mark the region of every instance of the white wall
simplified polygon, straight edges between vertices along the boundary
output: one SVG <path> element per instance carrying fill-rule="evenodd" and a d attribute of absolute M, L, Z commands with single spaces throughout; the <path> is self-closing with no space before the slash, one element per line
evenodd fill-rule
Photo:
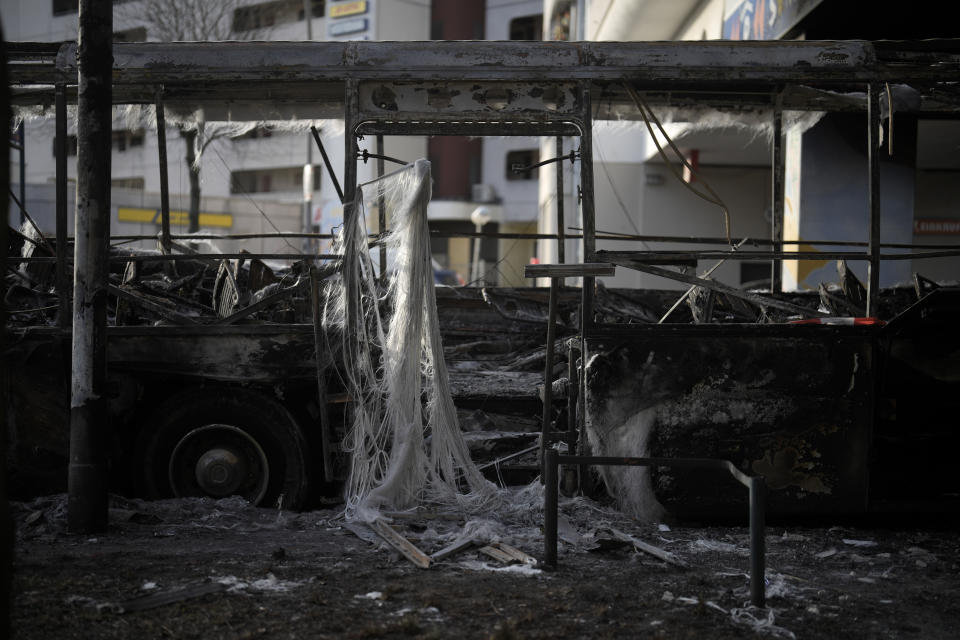
<path fill-rule="evenodd" d="M 368 2 L 376 2 L 376 24 L 373 38 L 380 40 L 429 40 L 430 34 L 431 0 L 368 0 Z"/>
<path fill-rule="evenodd" d="M 725 232 L 721 210 L 691 193 L 662 165 L 650 163 L 636 181 L 646 180 L 646 174 L 659 175 L 662 179 L 662 184 L 646 186 L 643 191 L 643 204 L 640 217 L 640 226 L 644 234 L 654 235 L 723 237 Z M 769 170 L 764 168 L 710 166 L 701 168 L 699 172 L 729 207 L 732 233 L 734 243 L 745 237 L 766 239 L 770 237 L 770 225 L 764 214 L 770 203 L 771 182 Z M 740 284 L 740 262 L 728 262 L 711 274 L 714 279 L 736 287 Z M 629 277 L 633 284 L 627 285 L 654 288 L 687 288 L 682 284 L 669 281 L 657 276 L 639 275 Z M 724 249 L 724 245 L 686 245 L 649 243 L 650 250 L 709 249 Z M 612 248 L 617 244 L 621 250 L 641 247 L 612 243 L 597 244 L 599 248 Z M 701 273 L 713 265 L 713 261 L 700 261 L 697 271 Z"/>
<path fill-rule="evenodd" d="M 537 137 L 519 137 L 483 138 L 481 181 L 486 184 L 492 184 L 502 201 L 504 222 L 529 222 L 536 221 L 538 216 L 538 188 L 536 180 L 507 180 L 508 168 L 506 158 L 510 150 L 539 149 L 540 143 Z M 486 0 L 485 35 L 487 40 L 509 40 L 509 26 L 512 19 L 540 14 L 543 10 L 543 0 Z"/>

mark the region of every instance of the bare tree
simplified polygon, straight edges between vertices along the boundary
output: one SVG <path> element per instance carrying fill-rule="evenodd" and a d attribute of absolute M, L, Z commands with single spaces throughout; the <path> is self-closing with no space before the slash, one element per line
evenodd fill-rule
<path fill-rule="evenodd" d="M 145 27 L 148 39 L 161 42 L 182 41 L 211 41 L 263 39 L 270 27 L 264 26 L 273 22 L 273 12 L 284 3 L 277 2 L 253 6 L 243 0 L 136 0 L 115 3 L 116 21 L 122 28 Z M 236 134 L 236 127 L 220 127 L 205 125 L 201 118 L 191 122 L 183 122 L 176 124 L 186 145 L 186 159 L 189 170 L 190 197 L 188 214 L 189 232 L 198 231 L 201 193 L 201 158 L 207 147 L 217 139 Z"/>

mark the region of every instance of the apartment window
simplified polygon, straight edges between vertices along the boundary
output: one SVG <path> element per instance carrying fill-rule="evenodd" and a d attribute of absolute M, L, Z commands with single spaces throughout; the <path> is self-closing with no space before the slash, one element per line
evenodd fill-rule
<path fill-rule="evenodd" d="M 311 18 L 319 18 L 324 16 L 325 12 L 325 5 L 324 0 L 311 0 Z M 298 12 L 298 20 L 303 20 L 304 13 L 302 7 L 302 2 L 301 7 Z"/>
<path fill-rule="evenodd" d="M 113 37 L 114 42 L 146 42 L 147 32 L 146 27 L 138 27 L 135 28 L 114 32 Z"/>
<path fill-rule="evenodd" d="M 70 14 L 71 13 L 77 13 L 79 4 L 77 0 L 53 0 L 52 11 L 54 16 Z"/>
<path fill-rule="evenodd" d="M 302 0 L 273 0 L 270 1 L 238 8 L 234 11 L 233 18 L 232 30 L 236 32 L 248 31 L 270 27 L 277 25 L 299 21 L 304 19 L 303 4 Z M 324 0 L 312 0 L 311 7 L 312 17 L 324 17 Z"/>
<path fill-rule="evenodd" d="M 539 149 L 529 149 L 527 150 L 517 150 L 509 152 L 506 159 L 506 178 L 511 181 L 528 180 L 536 179 L 538 175 L 538 168 L 530 169 L 526 168 L 539 162 Z"/>
<path fill-rule="evenodd" d="M 542 40 L 542 35 L 543 21 L 542 14 L 528 16 L 515 18 L 509 23 L 509 40 L 537 41 Z"/>
<path fill-rule="evenodd" d="M 144 190 L 145 186 L 145 181 L 143 177 L 130 177 L 126 178 L 115 178 L 111 180 L 111 187 L 116 188 L 139 190 Z"/>
<path fill-rule="evenodd" d="M 144 145 L 144 134 L 143 130 L 132 131 L 130 130 L 117 130 L 112 132 L 112 147 L 117 151 L 123 152 L 132 147 L 139 147 Z"/>
<path fill-rule="evenodd" d="M 67 138 L 66 150 L 68 156 L 77 156 L 77 135 L 68 135 Z M 57 139 L 55 136 L 53 143 L 53 156 L 56 157 L 57 149 Z"/>
<path fill-rule="evenodd" d="M 127 142 L 128 140 L 126 131 L 112 131 L 112 147 L 116 150 L 121 152 L 127 150 Z"/>

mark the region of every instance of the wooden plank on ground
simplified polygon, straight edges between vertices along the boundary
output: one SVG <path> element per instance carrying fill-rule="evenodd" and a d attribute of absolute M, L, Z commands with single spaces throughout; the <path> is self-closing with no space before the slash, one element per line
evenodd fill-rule
<path fill-rule="evenodd" d="M 494 546 L 486 545 L 479 549 L 480 552 L 504 564 L 511 564 L 516 561 L 511 555 Z"/>
<path fill-rule="evenodd" d="M 510 557 L 514 561 L 533 566 L 537 564 L 537 559 L 516 548 L 501 542 L 491 545 Z"/>
<path fill-rule="evenodd" d="M 626 533 L 610 527 L 610 532 L 619 539 L 632 544 L 639 551 L 644 552 L 672 565 L 679 567 L 686 568 L 688 565 L 683 561 L 673 554 L 642 541 Z"/>
<path fill-rule="evenodd" d="M 382 520 L 375 520 L 371 526 L 375 532 L 416 566 L 424 569 L 429 568 L 432 559 L 405 538 L 386 522 Z"/>
<path fill-rule="evenodd" d="M 444 548 L 436 552 L 430 556 L 433 562 L 437 562 L 463 551 L 475 545 L 475 540 L 471 538 L 464 538 L 458 540 Z"/>

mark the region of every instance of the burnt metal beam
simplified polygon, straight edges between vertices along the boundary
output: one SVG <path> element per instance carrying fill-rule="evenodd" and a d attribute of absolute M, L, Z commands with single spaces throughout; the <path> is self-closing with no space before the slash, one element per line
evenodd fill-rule
<path fill-rule="evenodd" d="M 77 121 L 78 141 L 77 175 L 78 179 L 75 225 L 75 268 L 71 390 L 70 459 L 68 470 L 68 529 L 79 534 L 105 530 L 107 525 L 107 487 L 106 464 L 107 426 L 107 308 L 109 277 L 110 189 L 112 112 L 112 4 L 94 0 L 81 0 L 79 10 L 79 41 L 77 64 L 79 92 Z"/>
<path fill-rule="evenodd" d="M 158 148 L 158 157 L 160 177 L 161 212 L 161 246 L 164 254 L 171 254 L 169 191 L 168 170 L 166 140 L 165 110 L 162 87 L 157 90 L 155 99 Z M 187 144 L 191 143 L 188 139 Z"/>
<path fill-rule="evenodd" d="M 785 193 L 785 159 L 782 112 L 778 105 L 774 112 L 773 125 L 773 134 L 771 154 L 772 172 L 771 245 L 773 251 L 778 252 L 784 250 L 781 241 L 783 233 Z M 774 257 L 771 261 L 771 274 L 770 289 L 772 293 L 780 293 L 782 289 L 782 261 Z"/>
<path fill-rule="evenodd" d="M 869 223 L 868 250 L 869 258 L 866 313 L 868 317 L 876 314 L 879 289 L 881 218 L 880 183 L 880 98 L 881 84 L 871 82 L 868 86 L 867 117 L 868 133 L 867 137 L 868 181 L 868 199 Z"/>
<path fill-rule="evenodd" d="M 313 82 L 325 80 L 368 79 L 403 81 L 460 79 L 465 80 L 611 80 L 705 82 L 712 85 L 727 79 L 742 82 L 854 82 L 867 79 L 887 69 L 876 57 L 874 44 L 866 41 L 691 42 L 502 42 L 480 41 L 382 42 L 261 42 L 175 43 L 121 43 L 116 46 L 115 78 L 120 85 L 141 82 L 149 67 L 154 83 L 172 84 L 197 81 L 238 82 L 264 79 L 263 69 L 269 68 L 286 82 Z M 924 78 L 941 78 L 945 69 L 960 65 L 960 54 L 955 41 L 945 41 L 940 49 L 939 74 L 914 70 L 914 66 L 930 67 L 929 57 L 896 60 L 889 66 L 905 68 Z M 69 43 L 63 57 L 69 71 Z"/>
<path fill-rule="evenodd" d="M 639 262 L 628 260 L 609 259 L 609 262 L 627 268 L 702 287 L 706 289 L 721 292 L 747 301 L 762 307 L 775 308 L 804 316 L 811 316 L 820 317 L 830 315 L 814 309 L 810 309 L 772 298 L 758 295 L 715 281 L 668 270 Z M 597 254 L 606 253 L 601 251 Z"/>
<path fill-rule="evenodd" d="M 72 289 L 67 268 L 68 224 L 67 126 L 67 111 L 66 88 L 64 84 L 57 84 L 55 91 L 56 144 L 55 149 L 55 197 L 56 241 L 56 286 L 59 299 L 58 324 L 62 330 L 70 327 Z"/>
<path fill-rule="evenodd" d="M 229 112 L 232 119 L 341 117 L 345 82 L 385 83 L 476 82 L 490 87 L 507 82 L 552 86 L 586 80 L 603 93 L 595 118 L 620 119 L 630 99 L 612 83 L 629 82 L 648 95 L 648 102 L 673 106 L 712 105 L 722 108 L 771 107 L 781 98 L 783 109 L 861 110 L 864 98 L 853 95 L 869 82 L 909 83 L 922 94 L 916 112 L 956 111 L 957 101 L 949 92 L 936 89 L 960 71 L 960 39 L 919 42 L 817 41 L 738 42 L 726 41 L 692 42 L 332 42 L 125 43 L 117 44 L 114 95 L 118 103 L 152 103 L 157 83 L 168 85 L 168 104 L 204 107 L 209 114 Z M 55 51 L 49 44 L 11 43 L 11 81 L 14 104 L 51 104 L 53 84 L 75 81 L 76 44 L 67 43 Z M 266 94 L 285 106 L 270 105 L 270 114 L 258 107 Z M 785 87 L 778 95 L 770 89 L 771 85 Z M 495 119 L 508 120 L 490 109 Z"/>
<path fill-rule="evenodd" d="M 565 263 L 565 231 L 564 208 L 564 191 L 563 168 L 563 163 L 559 161 L 555 169 L 556 173 L 556 212 L 557 216 L 556 220 L 557 228 L 557 255 L 559 263 Z M 556 142 L 556 154 L 557 158 L 561 158 L 563 154 L 563 137 L 558 135 L 555 140 Z M 574 159 L 571 155 L 571 163 Z"/>
<path fill-rule="evenodd" d="M 720 251 L 716 250 L 658 251 L 616 251 L 602 250 L 595 253 L 595 257 L 603 261 L 630 260 L 647 263 L 681 262 L 702 259 L 728 259 L 741 261 L 795 260 L 870 260 L 871 254 L 864 252 L 834 251 Z M 889 258 L 900 254 L 892 254 L 884 257 Z"/>

